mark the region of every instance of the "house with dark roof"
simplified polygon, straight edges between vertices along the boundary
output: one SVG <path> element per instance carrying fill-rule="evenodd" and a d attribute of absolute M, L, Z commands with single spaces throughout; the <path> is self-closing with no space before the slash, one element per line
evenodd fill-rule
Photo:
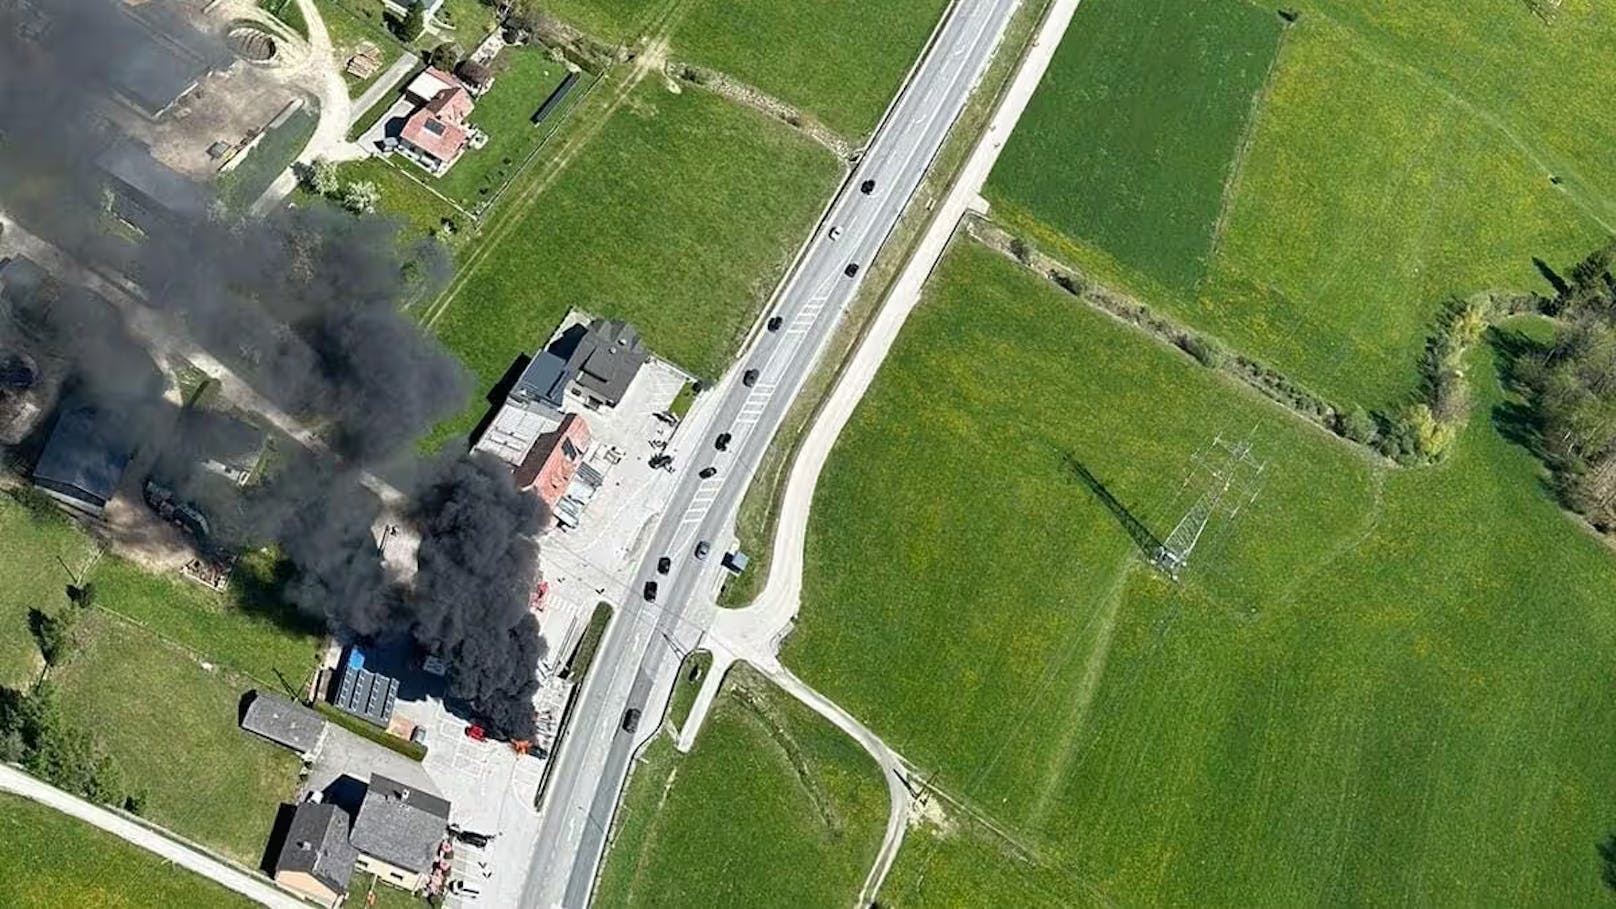
<path fill-rule="evenodd" d="M 557 504 L 566 493 L 590 445 L 591 435 L 588 424 L 579 413 L 567 414 L 557 429 L 540 437 L 521 464 L 514 471 L 513 478 L 518 488 L 536 495 L 543 501 L 553 521 Z"/>
<path fill-rule="evenodd" d="M 350 841 L 349 816 L 335 804 L 306 802 L 297 806 L 282 847 L 274 861 L 273 877 L 276 882 L 325 906 L 334 907 L 340 904 L 347 893 L 357 854 Z"/>
<path fill-rule="evenodd" d="M 593 406 L 616 407 L 649 355 L 633 326 L 624 321 L 595 319 L 586 326 L 576 325 L 565 331 L 550 350 L 564 357 L 572 375 L 571 389 Z"/>
<path fill-rule="evenodd" d="M 471 92 L 454 77 L 435 68 L 429 67 L 406 88 L 407 95 L 421 100 L 421 104 L 406 120 L 399 136 L 399 142 L 413 160 L 434 175 L 441 175 L 451 167 L 471 142 L 473 132 L 466 121 L 475 106 Z"/>
<path fill-rule="evenodd" d="M 438 796 L 418 790 L 384 776 L 373 774 L 350 833 L 350 842 L 358 854 L 358 867 L 394 885 L 410 891 L 418 890 L 429 877 L 445 835 L 451 804 Z"/>
<path fill-rule="evenodd" d="M 101 517 L 108 502 L 113 498 L 130 458 L 127 442 L 110 417 L 89 406 L 68 404 L 64 407 L 33 470 L 32 481 L 35 486 L 64 505 L 94 517 Z"/>
<path fill-rule="evenodd" d="M 253 690 L 248 694 L 240 725 L 243 729 L 297 752 L 305 762 L 315 759 L 324 740 L 326 729 L 325 720 L 313 711 L 282 696 L 271 692 Z"/>
<path fill-rule="evenodd" d="M 339 709 L 384 728 L 388 726 L 396 701 L 399 685 L 399 680 L 368 668 L 366 654 L 359 646 L 350 645 L 342 662 L 332 703 Z"/>

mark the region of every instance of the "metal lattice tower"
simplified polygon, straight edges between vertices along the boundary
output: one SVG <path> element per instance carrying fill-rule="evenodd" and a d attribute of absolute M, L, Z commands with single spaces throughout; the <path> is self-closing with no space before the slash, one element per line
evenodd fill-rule
<path fill-rule="evenodd" d="M 1158 550 L 1153 561 L 1157 568 L 1176 581 L 1211 520 L 1219 516 L 1232 521 L 1245 506 L 1255 500 L 1260 479 L 1267 464 L 1253 457 L 1250 438 L 1234 443 L 1225 442 L 1220 435 L 1215 438 L 1210 449 L 1192 456 L 1192 468 L 1183 486 L 1188 490 L 1192 485 L 1200 490 L 1198 496 Z"/>

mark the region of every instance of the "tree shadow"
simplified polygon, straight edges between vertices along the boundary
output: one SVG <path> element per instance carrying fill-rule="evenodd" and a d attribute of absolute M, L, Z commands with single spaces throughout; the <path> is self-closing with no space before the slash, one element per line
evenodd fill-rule
<path fill-rule="evenodd" d="M 1612 833 L 1595 846 L 1601 862 L 1601 878 L 1607 888 L 1616 893 L 1616 833 Z"/>
<path fill-rule="evenodd" d="M 285 588 L 296 572 L 289 560 L 254 552 L 241 557 L 232 576 L 230 587 L 235 605 L 245 613 L 266 619 L 281 628 L 301 635 L 318 636 L 324 634 L 327 628 L 322 620 L 300 610 L 283 596 Z"/>
<path fill-rule="evenodd" d="M 27 623 L 30 634 L 42 654 L 50 647 L 46 640 L 46 626 L 50 618 L 48 614 L 37 608 L 30 608 L 27 617 Z"/>
<path fill-rule="evenodd" d="M 1060 454 L 1064 464 L 1071 470 L 1099 501 L 1113 515 L 1147 560 L 1156 560 L 1163 550 L 1163 542 L 1119 500 L 1108 489 L 1082 462 L 1069 452 L 1061 450 Z"/>
<path fill-rule="evenodd" d="M 523 353 L 516 357 L 503 375 L 491 388 L 486 397 L 488 408 L 475 425 L 466 440 L 468 448 L 473 440 L 481 437 L 494 420 L 508 395 L 533 359 L 531 355 Z"/>
<path fill-rule="evenodd" d="M 1571 290 L 1570 285 L 1542 258 L 1534 256 L 1532 262 L 1539 272 L 1559 296 L 1563 296 Z"/>

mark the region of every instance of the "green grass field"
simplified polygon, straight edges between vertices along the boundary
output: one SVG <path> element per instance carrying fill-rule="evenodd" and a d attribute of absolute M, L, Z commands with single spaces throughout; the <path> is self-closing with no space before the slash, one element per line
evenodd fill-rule
<path fill-rule="evenodd" d="M 718 376 L 774 286 L 838 177 L 837 161 L 783 125 L 710 94 L 690 89 L 675 95 L 648 80 L 602 130 L 468 276 L 435 328 L 443 340 L 490 387 L 518 355 L 543 345 L 570 307 L 633 321 L 653 352 L 699 375 Z M 481 410 L 461 421 L 467 429 Z"/>
<path fill-rule="evenodd" d="M 282 678 L 295 688 L 311 677 L 324 628 L 321 623 L 298 614 L 294 607 L 280 600 L 273 567 L 260 552 L 243 557 L 229 589 L 222 595 L 174 574 L 157 575 L 111 555 L 99 561 L 91 577 L 96 589 L 96 605 L 131 619 L 215 662 L 277 688 Z"/>
<path fill-rule="evenodd" d="M 4 566 L 4 583 L 0 583 L 0 686 L 21 689 L 34 682 L 43 663 L 29 629 L 29 610 L 52 613 L 69 605 L 66 590 L 91 562 L 97 552 L 93 542 L 66 518 L 53 513 L 36 516 L 8 495 L 0 494 L 0 565 Z"/>
<path fill-rule="evenodd" d="M 68 907 L 95 907 L 99 909 L 170 909 L 174 907 L 208 907 L 212 909 L 253 906 L 250 901 L 214 883 L 175 866 L 157 856 L 49 808 L 8 794 L 0 794 L 0 850 L 4 851 L 8 873 L 0 873 L 0 904 L 12 909 L 64 909 Z"/>
<path fill-rule="evenodd" d="M 543 7 L 546 12 L 602 40 L 610 42 L 622 42 L 636 37 L 656 18 L 659 11 L 669 5 L 668 0 L 554 0 Z"/>
<path fill-rule="evenodd" d="M 252 866 L 259 861 L 279 803 L 294 795 L 300 761 L 289 751 L 241 731 L 237 725 L 239 698 L 253 684 L 218 667 L 207 669 L 185 652 L 164 644 L 151 634 L 101 613 L 90 613 L 76 630 L 81 646 L 68 663 L 51 674 L 60 689 L 63 713 L 81 728 L 90 730 L 119 764 L 134 788 L 146 791 L 145 817 Z"/>
<path fill-rule="evenodd" d="M 463 232 L 469 225 L 469 219 L 454 209 L 452 205 L 428 190 L 422 182 L 431 178 L 410 163 L 401 159 L 395 164 L 386 159 L 367 157 L 339 165 L 338 172 L 343 183 L 367 181 L 376 184 L 380 195 L 377 210 L 382 216 L 396 218 L 403 222 L 406 238 L 413 239 L 430 236 L 447 218 L 460 225 Z M 314 199 L 306 191 L 301 198 Z"/>
<path fill-rule="evenodd" d="M 318 124 L 318 113 L 306 106 L 294 113 L 281 125 L 268 132 L 239 165 L 216 178 L 216 186 L 220 199 L 232 210 L 245 212 L 292 163 L 308 143 Z"/>
<path fill-rule="evenodd" d="M 1274 22 L 1271 10 L 1234 1 L 1154 0 L 1144 4 L 1086 2 L 989 186 L 999 218 L 1101 278 L 1168 308 L 1336 402 L 1396 409 L 1414 386 L 1416 365 L 1433 318 L 1448 296 L 1489 288 L 1548 289 L 1531 261 L 1536 256 L 1560 268 L 1577 259 L 1616 223 L 1616 150 L 1582 127 L 1616 85 L 1611 69 L 1582 65 L 1586 48 L 1616 40 L 1616 11 L 1580 3 L 1545 25 L 1520 0 L 1484 0 L 1463 7 L 1309 0 L 1290 29 L 1220 210 L 1212 170 L 1228 167 L 1228 120 L 1247 111 L 1227 79 L 1201 72 L 1151 92 L 1154 80 L 1137 76 L 1124 93 L 1109 95 L 1111 74 L 1135 65 L 1169 73 L 1189 58 L 1183 47 L 1219 33 L 1196 18 L 1216 13 L 1223 25 L 1253 17 Z M 1159 175 L 1137 199 L 1192 218 L 1144 221 L 1132 215 L 1132 183 L 1117 173 Z M 1148 27 L 1152 37 L 1129 45 L 1151 50 L 1124 58 L 1093 51 L 1093 46 Z M 1215 152 L 1206 151 L 1209 124 L 1203 96 L 1221 99 Z M 1198 177 L 1162 166 L 1207 156 Z M 1088 118 L 1073 116 L 1072 98 L 1089 99 Z M 1187 97 L 1196 105 L 1175 115 L 1167 100 Z M 1116 145 L 1114 137 L 1156 139 L 1156 145 Z M 1210 258 L 1204 269 L 1186 259 L 1185 250 Z"/>
<path fill-rule="evenodd" d="M 488 145 L 480 149 L 468 149 L 445 176 L 426 179 L 439 192 L 468 208 L 491 197 L 503 186 L 539 141 L 550 124 L 534 127 L 529 118 L 566 76 L 566 67 L 550 59 L 538 48 L 509 48 L 498 58 L 499 74 L 492 89 L 478 99 L 470 121 L 489 135 Z"/>
<path fill-rule="evenodd" d="M 1610 553 L 1565 517 L 1540 483 L 1536 460 L 1497 432 L 1489 413 L 1503 399 L 1486 349 L 1472 358 L 1477 410 L 1453 456 L 1439 468 L 1396 472 L 1377 466 L 1177 353 L 1145 340 L 993 254 L 968 245 L 951 252 L 833 454 L 814 503 L 801 622 L 783 656 L 811 684 L 851 711 L 983 820 L 940 801 L 949 826 L 915 833 L 880 898 L 883 905 L 1281 904 L 1589 904 L 1604 897 L 1595 845 L 1616 829 L 1604 784 L 1616 750 L 1608 682 L 1616 622 L 1605 601 L 1616 574 Z M 1178 492 L 1192 453 L 1218 434 L 1252 430 L 1267 469 L 1261 495 L 1234 523 L 1214 525 L 1178 586 L 1145 568 L 1123 529 L 1067 465 L 1077 460 L 1154 533 L 1164 536 L 1187 503 Z M 999 381 L 980 381 L 985 361 Z"/>
<path fill-rule="evenodd" d="M 731 75 L 814 115 L 832 129 L 851 139 L 871 133 L 946 7 L 946 0 L 881 0 L 875 3 L 852 0 L 823 0 L 807 3 L 790 0 L 738 3 L 704 0 L 693 5 L 673 35 L 673 55 Z"/>
<path fill-rule="evenodd" d="M 1019 210 L 1064 234 L 1100 248 L 1125 266 L 1179 292 L 1191 293 L 1204 272 L 1224 188 L 1254 96 L 1266 76 L 1278 44 L 1281 20 L 1272 12 L 1238 0 L 1090 0 L 1079 7 L 1040 89 L 1036 92 L 993 173 L 987 193 L 994 204 Z"/>
<path fill-rule="evenodd" d="M 743 664 L 733 667 L 691 754 L 677 755 L 666 736 L 654 740 L 633 772 L 597 893 L 598 905 L 620 907 L 736 906 L 844 907 L 857 892 L 880 845 L 887 812 L 887 793 L 877 765 L 855 742 Z"/>

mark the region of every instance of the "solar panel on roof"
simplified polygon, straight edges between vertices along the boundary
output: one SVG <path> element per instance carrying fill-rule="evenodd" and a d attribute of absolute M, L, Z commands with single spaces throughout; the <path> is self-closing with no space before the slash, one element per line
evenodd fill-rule
<path fill-rule="evenodd" d="M 444 125 L 439 120 L 426 120 L 423 127 L 429 132 L 437 136 L 442 136 L 445 131 Z"/>

